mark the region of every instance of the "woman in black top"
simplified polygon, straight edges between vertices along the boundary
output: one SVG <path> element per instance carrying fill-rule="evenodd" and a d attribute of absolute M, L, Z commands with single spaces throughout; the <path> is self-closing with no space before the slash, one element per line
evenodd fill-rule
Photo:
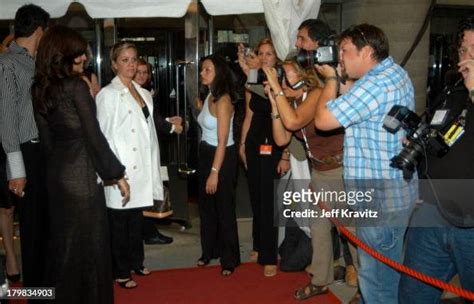
<path fill-rule="evenodd" d="M 239 153 L 248 171 L 248 185 L 253 214 L 253 250 L 251 254 L 251 259 L 256 259 L 260 265 L 264 265 L 264 275 L 268 277 L 273 276 L 277 273 L 278 230 L 274 224 L 273 186 L 274 180 L 279 178 L 282 172 L 288 171 L 289 164 L 288 157 L 282 158 L 283 149 L 275 144 L 272 133 L 271 101 L 247 90 L 246 95 L 246 113 L 242 128 Z M 278 60 L 271 39 L 262 39 L 256 49 L 258 54 L 251 54 L 250 58 L 244 59 L 242 46 L 239 50 L 239 62 L 244 72 L 248 72 L 249 68 L 254 64 L 256 69 L 263 66 L 274 67 Z"/>
<path fill-rule="evenodd" d="M 113 303 L 113 287 L 109 233 L 103 186 L 98 181 L 98 176 L 105 182 L 117 184 L 122 194 L 124 204 L 128 201 L 130 196 L 128 184 L 124 176 L 125 169 L 111 150 L 99 127 L 96 117 L 96 109 L 88 86 L 79 76 L 82 71 L 87 44 L 83 37 L 74 30 L 61 26 L 57 26 L 49 29 L 41 40 L 37 54 L 35 79 L 32 90 L 35 113 L 40 135 L 41 143 L 47 152 L 47 187 L 49 199 L 50 225 L 49 251 L 44 286 L 55 287 L 56 295 L 55 303 Z"/>

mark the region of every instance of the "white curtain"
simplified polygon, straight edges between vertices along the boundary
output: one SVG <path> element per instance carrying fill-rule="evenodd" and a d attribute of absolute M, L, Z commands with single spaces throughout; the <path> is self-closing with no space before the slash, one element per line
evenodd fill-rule
<path fill-rule="evenodd" d="M 214 16 L 221 15 L 248 14 L 257 13 L 263 13 L 264 11 L 262 0 L 200 0 L 209 14 Z"/>
<path fill-rule="evenodd" d="M 311 18 L 317 18 L 320 8 L 321 0 L 262 0 L 266 22 L 270 30 L 271 35 L 278 57 L 283 60 L 294 47 L 296 40 L 297 30 L 302 21 Z"/>
<path fill-rule="evenodd" d="M 214 15 L 264 13 L 278 57 L 283 60 L 294 46 L 298 26 L 307 18 L 317 18 L 319 11 L 321 0 L 201 0 L 208 13 Z M 42 7 L 49 12 L 52 18 L 56 18 L 64 16 L 71 2 L 78 2 L 83 4 L 89 16 L 93 18 L 147 17 L 181 17 L 185 15 L 191 0 L 81 0 L 77 1 L 65 0 L 0 0 L 0 19 L 13 19 L 18 8 L 27 3 L 32 3 Z"/>
<path fill-rule="evenodd" d="M 191 0 L 80 0 L 76 2 L 79 2 L 83 4 L 89 16 L 93 18 L 111 18 L 134 17 L 182 17 L 185 15 Z"/>
<path fill-rule="evenodd" d="M 132 17 L 181 17 L 185 15 L 189 5 L 192 0 L 81 0 L 77 1 L 65 0 L 0 0 L 0 19 L 14 19 L 16 11 L 25 4 L 33 3 L 40 6 L 48 12 L 52 18 L 58 18 L 65 15 L 69 6 L 73 2 L 77 2 L 83 4 L 89 16 L 93 18 L 109 18 Z"/>

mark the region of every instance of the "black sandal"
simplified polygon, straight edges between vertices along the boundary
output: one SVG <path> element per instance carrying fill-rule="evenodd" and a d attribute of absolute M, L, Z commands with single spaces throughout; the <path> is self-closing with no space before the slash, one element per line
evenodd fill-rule
<path fill-rule="evenodd" d="M 115 281 L 121 288 L 128 289 L 133 289 L 137 287 L 137 283 L 130 278 L 126 278 L 128 279 L 116 279 Z M 133 282 L 133 285 L 127 285 L 129 282 Z"/>
<path fill-rule="evenodd" d="M 311 297 L 318 295 L 324 294 L 328 292 L 328 288 L 325 284 L 325 286 L 319 286 L 315 285 L 310 282 L 305 286 L 295 291 L 294 298 L 298 300 L 305 300 Z"/>
<path fill-rule="evenodd" d="M 143 265 L 141 268 L 133 270 L 136 275 L 143 276 L 147 276 L 151 274 L 151 273 L 147 268 L 148 273 L 144 272 L 145 268 Z"/>
<path fill-rule="evenodd" d="M 198 259 L 197 264 L 198 267 L 203 267 L 207 266 L 210 262 L 210 259 L 201 257 L 201 258 Z"/>

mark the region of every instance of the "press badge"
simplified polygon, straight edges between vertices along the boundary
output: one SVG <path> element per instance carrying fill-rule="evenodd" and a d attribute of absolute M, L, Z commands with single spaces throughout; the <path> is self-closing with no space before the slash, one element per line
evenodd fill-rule
<path fill-rule="evenodd" d="M 444 109 L 442 110 L 437 110 L 434 115 L 431 122 L 431 125 L 435 126 L 438 125 L 438 126 L 443 124 L 444 123 L 446 118 L 449 111 L 450 110 Z"/>
<path fill-rule="evenodd" d="M 261 144 L 260 147 L 260 155 L 271 155 L 272 153 L 272 145 L 266 144 Z"/>
<path fill-rule="evenodd" d="M 451 147 L 455 142 L 459 140 L 464 133 L 465 131 L 463 126 L 457 123 L 456 123 L 452 125 L 443 137 L 447 145 Z"/>

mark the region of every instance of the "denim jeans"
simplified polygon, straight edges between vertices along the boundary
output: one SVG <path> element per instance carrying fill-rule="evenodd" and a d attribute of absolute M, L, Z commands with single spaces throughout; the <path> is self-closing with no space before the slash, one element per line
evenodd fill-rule
<path fill-rule="evenodd" d="M 361 303 L 380 303 L 385 304 L 398 303 L 398 288 L 400 279 L 400 275 L 397 271 L 377 260 L 361 249 L 358 249 L 359 259 L 359 271 L 358 276 L 361 295 Z M 382 226 L 370 227 L 357 227 L 357 236 L 369 246 L 385 256 L 398 262 L 402 262 L 404 237 L 406 230 L 406 226 L 411 210 L 412 209 L 395 212 L 390 216 L 390 220 Z M 393 221 L 397 225 L 389 225 Z M 405 222 L 405 226 L 400 224 Z"/>
<path fill-rule="evenodd" d="M 460 228 L 452 226 L 446 227 L 428 227 L 409 228 L 407 235 L 407 245 L 405 259 L 405 265 L 409 267 L 445 281 L 450 281 L 455 274 L 459 274 L 462 287 L 474 292 L 474 228 Z M 402 275 L 399 292 L 400 303 L 414 303 L 418 304 L 429 303 L 439 303 L 442 291 L 406 275 Z"/>

